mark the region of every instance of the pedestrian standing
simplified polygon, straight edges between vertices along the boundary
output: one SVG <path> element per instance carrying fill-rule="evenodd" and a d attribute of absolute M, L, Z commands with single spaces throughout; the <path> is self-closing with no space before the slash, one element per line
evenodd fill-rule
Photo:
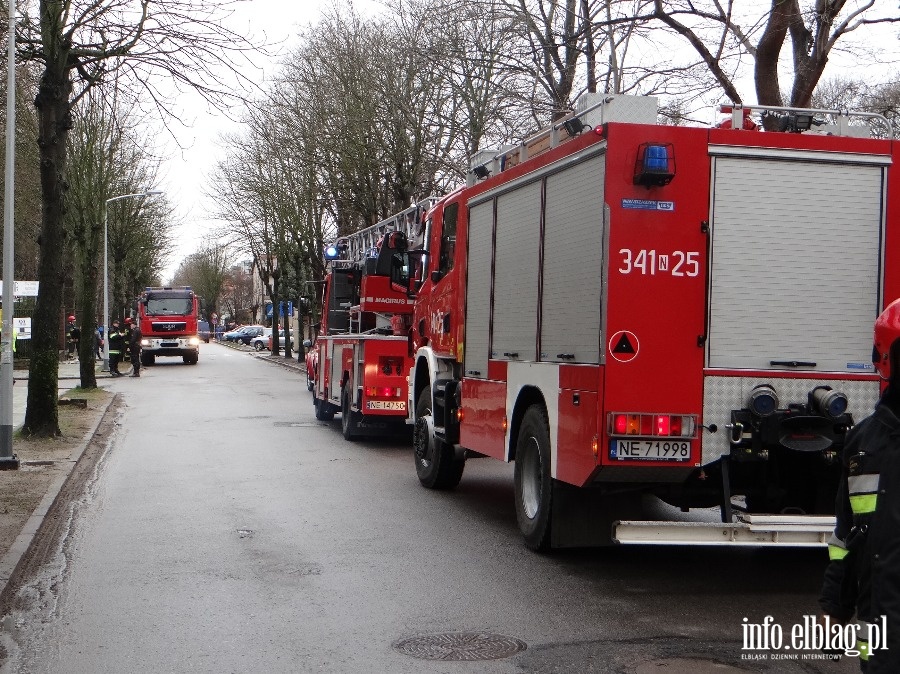
<path fill-rule="evenodd" d="M 97 359 L 102 361 L 103 355 L 103 344 L 104 346 L 103 325 L 98 325 L 94 335 L 94 345 Z"/>
<path fill-rule="evenodd" d="M 118 319 L 114 319 L 111 324 L 107 337 L 109 345 L 109 361 L 110 375 L 113 377 L 120 377 L 124 375 L 118 371 L 118 365 L 121 359 L 125 344 L 124 335 L 121 331 Z"/>
<path fill-rule="evenodd" d="M 132 377 L 139 377 L 141 364 L 140 359 L 142 335 L 139 325 L 130 318 L 125 319 L 128 330 L 129 354 L 133 369 Z"/>
<path fill-rule="evenodd" d="M 832 621 L 855 628 L 861 669 L 868 674 L 892 674 L 900 671 L 900 299 L 888 306 L 875 322 L 873 358 L 875 369 L 887 384 L 873 414 L 861 421 L 848 432 L 842 458 L 842 470 L 836 503 L 836 527 L 828 545 L 830 562 L 826 570 L 820 604 L 825 613 Z M 855 613 L 856 622 L 850 625 Z"/>
<path fill-rule="evenodd" d="M 67 319 L 66 339 L 67 341 L 67 360 L 70 361 L 77 360 L 79 351 L 80 339 L 80 331 L 75 322 L 77 318 L 73 315 L 69 315 Z"/>

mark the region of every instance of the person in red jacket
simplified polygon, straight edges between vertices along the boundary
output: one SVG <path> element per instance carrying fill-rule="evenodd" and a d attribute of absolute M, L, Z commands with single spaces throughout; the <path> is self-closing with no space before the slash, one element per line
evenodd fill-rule
<path fill-rule="evenodd" d="M 900 672 L 900 299 L 888 306 L 875 322 L 873 360 L 875 368 L 887 384 L 873 414 L 860 422 L 848 432 L 842 458 L 842 472 L 836 504 L 836 527 L 828 545 L 830 561 L 825 573 L 820 605 L 830 620 L 847 626 L 855 616 L 861 670 L 867 674 L 883 674 Z M 873 626 L 879 630 L 880 645 L 875 643 Z"/>

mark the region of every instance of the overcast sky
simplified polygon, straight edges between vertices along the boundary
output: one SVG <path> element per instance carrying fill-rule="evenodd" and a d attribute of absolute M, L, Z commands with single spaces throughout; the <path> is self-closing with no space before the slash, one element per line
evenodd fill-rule
<path fill-rule="evenodd" d="M 197 250 L 201 242 L 216 224 L 212 219 L 214 207 L 204 195 L 208 188 L 208 177 L 217 160 L 223 157 L 222 146 L 217 140 L 223 132 L 236 132 L 240 127 L 222 114 L 210 109 L 196 95 L 185 95 L 180 100 L 183 104 L 185 122 L 190 123 L 192 128 L 170 127 L 179 139 L 177 144 L 161 135 L 160 142 L 165 156 L 160 187 L 176 208 L 176 216 L 181 222 L 174 232 L 176 250 L 164 272 L 162 281 L 169 281 L 183 258 Z M 260 39 L 265 32 L 267 44 L 280 44 L 277 50 L 286 51 L 297 44 L 298 29 L 317 23 L 323 9 L 352 5 L 362 15 L 376 15 L 382 8 L 380 0 L 250 0 L 239 4 L 228 22 L 230 29 Z M 841 74 L 848 77 L 860 77 L 858 55 L 834 52 L 824 79 Z M 277 69 L 277 59 L 269 60 L 258 57 L 259 68 L 245 70 L 246 74 L 262 84 Z M 897 40 L 895 25 L 882 25 L 867 29 L 867 38 L 875 43 Z M 753 99 L 752 84 L 742 87 L 748 101 Z M 710 123 L 714 123 L 719 116 L 710 108 Z"/>
<path fill-rule="evenodd" d="M 237 131 L 240 127 L 224 115 L 208 108 L 198 95 L 184 95 L 178 100 L 184 111 L 184 120 L 191 128 L 170 125 L 171 131 L 179 138 L 177 143 L 161 135 L 160 140 L 165 159 L 160 187 L 176 208 L 176 215 L 181 222 L 174 232 L 176 251 L 166 268 L 162 281 L 169 281 L 184 257 L 196 251 L 207 233 L 217 224 L 211 220 L 213 207 L 204 195 L 208 188 L 207 179 L 215 162 L 223 156 L 221 145 L 217 140 L 222 133 Z M 349 6 L 349 0 L 253 0 L 238 6 L 228 22 L 228 28 L 260 39 L 265 32 L 267 44 L 280 44 L 272 49 L 285 51 L 297 43 L 297 30 L 317 22 L 323 9 L 345 4 Z M 275 72 L 278 62 L 257 58 L 259 69 L 245 69 L 246 75 L 261 83 Z M 352 3 L 358 13 L 375 12 L 379 8 L 374 0 L 356 0 Z"/>

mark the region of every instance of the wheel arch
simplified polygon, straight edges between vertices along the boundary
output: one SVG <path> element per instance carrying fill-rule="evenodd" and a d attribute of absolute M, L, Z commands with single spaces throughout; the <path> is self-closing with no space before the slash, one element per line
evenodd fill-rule
<path fill-rule="evenodd" d="M 429 388 L 440 379 L 449 379 L 454 378 L 454 369 L 455 361 L 449 358 L 441 357 L 434 353 L 430 347 L 425 346 L 418 350 L 412 371 L 409 390 L 410 396 L 409 402 L 410 410 L 414 411 L 420 394 L 424 389 Z M 433 405 L 433 389 L 431 393 Z"/>
<path fill-rule="evenodd" d="M 542 391 L 537 386 L 525 386 L 520 390 L 513 409 L 511 419 L 509 420 L 508 453 L 508 461 L 515 461 L 516 446 L 517 440 L 523 417 L 529 407 L 536 404 L 542 407 L 546 416 L 548 411 L 546 401 Z"/>

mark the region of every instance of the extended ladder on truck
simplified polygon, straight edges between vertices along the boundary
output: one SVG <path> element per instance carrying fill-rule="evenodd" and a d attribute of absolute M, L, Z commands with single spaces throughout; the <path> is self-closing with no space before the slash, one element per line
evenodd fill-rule
<path fill-rule="evenodd" d="M 407 334 L 413 306 L 406 293 L 392 287 L 390 277 L 394 245 L 406 249 L 408 240 L 421 236 L 425 213 L 437 202 L 436 197 L 421 201 L 371 226 L 339 238 L 325 248 L 325 258 L 327 262 L 321 324 L 315 344 L 307 356 L 307 370 L 317 419 L 327 420 L 340 412 L 343 432 L 346 439 L 408 431 L 406 402 L 409 365 Z"/>

